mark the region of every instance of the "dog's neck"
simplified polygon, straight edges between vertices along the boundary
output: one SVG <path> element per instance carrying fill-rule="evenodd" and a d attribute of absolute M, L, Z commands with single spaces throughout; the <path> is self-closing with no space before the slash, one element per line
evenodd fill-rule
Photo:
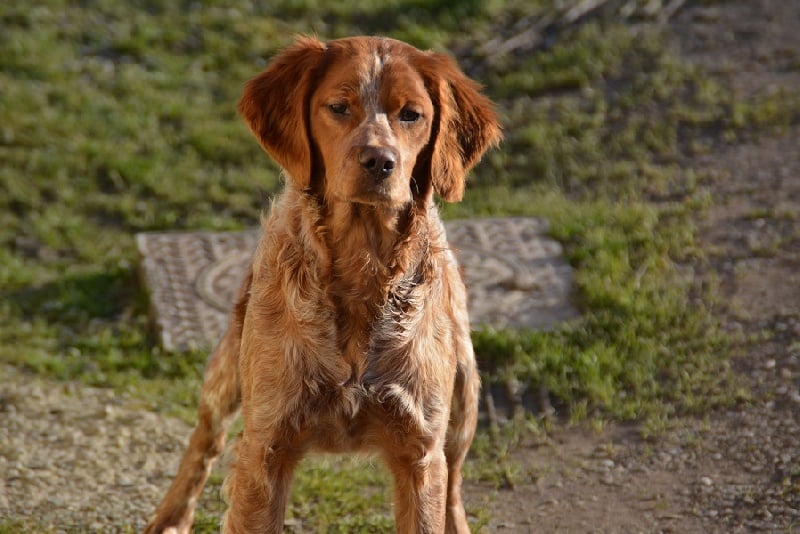
<path fill-rule="evenodd" d="M 352 277 L 357 272 L 363 273 L 359 280 L 339 280 L 343 284 L 355 283 L 382 286 L 398 266 L 398 248 L 404 241 L 412 218 L 417 215 L 409 205 L 397 209 L 379 206 L 335 201 L 327 203 L 324 221 L 334 277 Z"/>

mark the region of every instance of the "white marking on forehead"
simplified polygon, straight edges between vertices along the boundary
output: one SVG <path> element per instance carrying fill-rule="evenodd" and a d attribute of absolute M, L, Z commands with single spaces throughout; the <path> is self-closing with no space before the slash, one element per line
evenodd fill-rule
<path fill-rule="evenodd" d="M 364 105 L 366 106 L 379 104 L 380 84 L 385 65 L 390 57 L 388 50 L 384 46 L 379 46 L 372 51 L 368 68 L 362 74 L 361 87 L 362 95 L 364 99 Z"/>

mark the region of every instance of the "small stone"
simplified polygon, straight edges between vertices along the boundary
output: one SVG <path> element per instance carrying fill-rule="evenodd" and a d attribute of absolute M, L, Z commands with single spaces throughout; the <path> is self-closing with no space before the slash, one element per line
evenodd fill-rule
<path fill-rule="evenodd" d="M 47 499 L 46 500 L 47 504 L 52 507 L 57 508 L 63 507 L 64 503 L 62 500 L 56 497 L 52 497 Z"/>
<path fill-rule="evenodd" d="M 125 487 L 133 486 L 137 483 L 131 479 L 131 478 L 124 475 L 120 475 L 118 476 L 117 477 L 117 485 Z"/>
<path fill-rule="evenodd" d="M 711 478 L 706 476 L 704 476 L 700 478 L 700 482 L 703 486 L 707 486 L 708 487 L 713 485 L 713 482 Z"/>

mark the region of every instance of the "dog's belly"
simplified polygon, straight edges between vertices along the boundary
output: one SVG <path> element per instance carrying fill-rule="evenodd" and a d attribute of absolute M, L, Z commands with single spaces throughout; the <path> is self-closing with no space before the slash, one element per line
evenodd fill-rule
<path fill-rule="evenodd" d="M 324 402 L 317 405 L 315 412 L 308 418 L 306 431 L 309 435 L 309 445 L 314 449 L 325 452 L 350 452 L 368 449 L 375 442 L 378 419 L 375 415 L 377 405 L 368 393 L 357 387 L 343 386 L 337 400 L 328 399 Z"/>
<path fill-rule="evenodd" d="M 306 430 L 311 448 L 323 452 L 369 452 L 377 450 L 388 442 L 399 444 L 412 441 L 423 436 L 426 425 L 420 425 L 419 414 L 409 396 L 398 385 L 390 385 L 378 390 L 369 390 L 360 386 L 343 386 L 340 397 L 335 402 L 318 405 L 318 412 L 308 419 Z"/>

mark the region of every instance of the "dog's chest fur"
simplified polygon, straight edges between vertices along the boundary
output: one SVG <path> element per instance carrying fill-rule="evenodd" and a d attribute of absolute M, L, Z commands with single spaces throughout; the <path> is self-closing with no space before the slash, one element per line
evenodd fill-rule
<path fill-rule="evenodd" d="M 277 346 L 292 347 L 297 350 L 264 351 L 269 364 L 271 377 L 277 368 L 285 368 L 283 383 L 275 384 L 289 412 L 289 424 L 310 433 L 312 442 L 319 448 L 361 448 L 388 420 L 396 427 L 426 426 L 431 415 L 424 402 L 410 387 L 429 364 L 425 355 L 441 352 L 440 348 L 419 349 L 435 342 L 432 329 L 448 330 L 444 324 L 428 324 L 424 317 L 427 308 L 440 298 L 435 288 L 442 286 L 436 278 L 435 257 L 428 249 L 427 227 L 415 228 L 415 239 L 405 239 L 398 232 L 375 230 L 373 221 L 364 216 L 353 219 L 341 238 L 328 227 L 314 227 L 297 218 L 294 235 L 274 240 L 268 238 L 274 231 L 268 221 L 256 261 L 259 265 L 254 274 L 260 281 L 256 286 L 275 295 L 268 310 L 259 310 L 256 328 Z M 280 204 L 272 218 L 283 219 Z M 291 405 L 304 407 L 292 416 Z M 291 228 L 281 220 L 280 227 Z M 416 358 L 407 357 L 412 349 Z"/>
<path fill-rule="evenodd" d="M 422 310 L 422 301 L 414 296 L 422 292 L 423 286 L 429 282 L 422 273 L 424 266 L 424 254 L 412 248 L 395 229 L 379 228 L 379 222 L 368 215 L 362 215 L 351 220 L 342 236 L 329 236 L 327 243 L 331 256 L 330 280 L 324 284 L 327 298 L 335 308 L 338 345 L 341 357 L 352 367 L 352 374 L 349 381 L 359 383 L 369 363 L 370 353 L 381 350 L 381 344 L 391 341 L 381 339 L 387 323 L 411 323 Z"/>

